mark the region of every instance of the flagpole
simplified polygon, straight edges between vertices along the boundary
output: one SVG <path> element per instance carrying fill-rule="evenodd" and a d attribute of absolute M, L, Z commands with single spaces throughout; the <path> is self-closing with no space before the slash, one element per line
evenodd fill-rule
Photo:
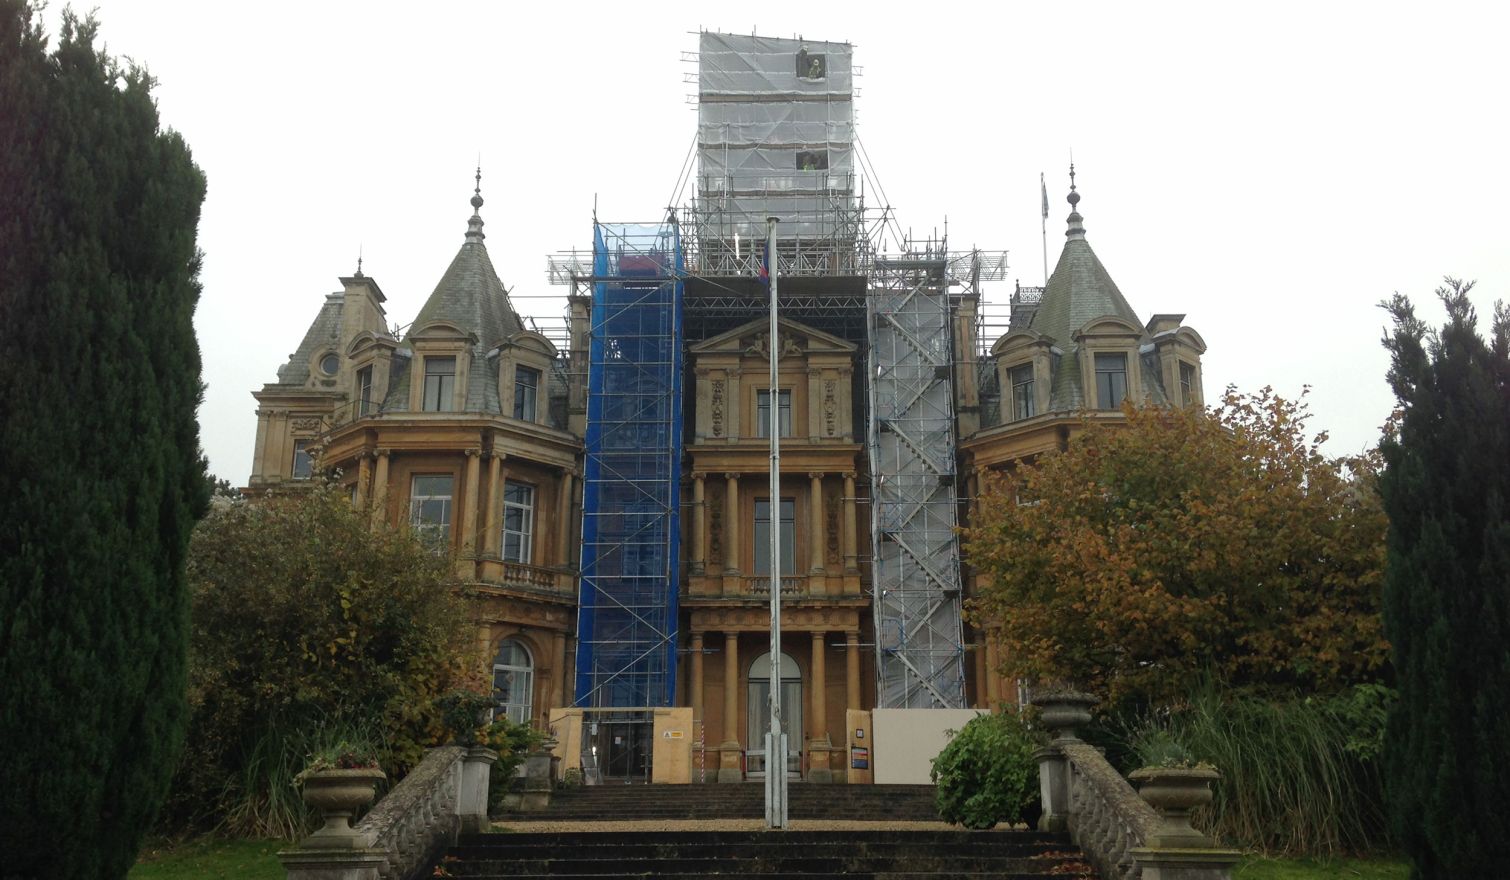
<path fill-rule="evenodd" d="M 781 581 L 780 484 L 779 358 L 778 295 L 779 261 L 776 250 L 776 228 L 779 218 L 767 217 L 768 231 L 766 250 L 770 290 L 769 315 L 769 371 L 768 430 L 770 454 L 768 514 L 769 556 L 770 638 L 769 706 L 770 725 L 766 740 L 766 819 L 768 828 L 783 828 L 786 824 L 786 800 L 787 784 L 786 749 L 782 732 L 781 701 L 781 672 L 780 585 Z"/>

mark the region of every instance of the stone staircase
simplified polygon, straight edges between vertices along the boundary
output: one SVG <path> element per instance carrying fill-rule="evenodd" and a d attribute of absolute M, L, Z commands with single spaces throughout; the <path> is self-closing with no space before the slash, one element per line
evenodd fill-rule
<path fill-rule="evenodd" d="M 1024 831 L 878 830 L 874 831 L 769 831 L 501 833 L 464 835 L 437 866 L 435 877 L 500 879 L 524 877 L 585 878 L 656 878 L 662 880 L 739 877 L 757 880 L 819 880 L 842 877 L 881 880 L 951 880 L 969 878 L 1017 880 L 1036 878 L 1093 878 L 1097 876 L 1069 842 L 1067 835 Z"/>
<path fill-rule="evenodd" d="M 496 821 L 581 821 L 735 819 L 761 819 L 764 815 L 764 788 L 759 782 L 742 784 L 668 785 L 601 785 L 555 791 L 548 809 L 537 812 L 510 812 L 493 816 Z M 788 818 L 869 821 L 938 821 L 933 785 L 826 785 L 794 782 L 789 788 Z"/>

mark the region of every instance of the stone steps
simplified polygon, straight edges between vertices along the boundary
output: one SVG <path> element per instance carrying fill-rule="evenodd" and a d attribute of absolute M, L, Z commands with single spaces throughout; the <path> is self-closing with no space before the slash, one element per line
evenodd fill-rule
<path fill-rule="evenodd" d="M 759 831 L 502 833 L 464 835 L 440 863 L 441 875 L 459 878 L 551 877 L 606 878 L 769 878 L 773 880 L 811 880 L 834 877 L 898 880 L 949 880 L 953 878 L 1091 878 L 1095 876 L 1065 835 L 1023 831 L 880 830 L 872 831 Z"/>
<path fill-rule="evenodd" d="M 550 807 L 544 811 L 499 813 L 494 818 L 500 821 L 572 821 L 732 819 L 758 819 L 764 816 L 764 787 L 758 784 L 732 785 L 605 785 L 562 790 L 554 793 Z M 923 785 L 833 785 L 794 783 L 789 789 L 788 818 L 869 821 L 937 821 L 934 787 Z"/>

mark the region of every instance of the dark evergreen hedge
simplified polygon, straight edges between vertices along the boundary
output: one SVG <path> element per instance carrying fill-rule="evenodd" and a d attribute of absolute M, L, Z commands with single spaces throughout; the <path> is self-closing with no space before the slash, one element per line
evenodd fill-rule
<path fill-rule="evenodd" d="M 1471 285 L 1451 280 L 1436 292 L 1448 309 L 1447 324 L 1431 333 L 1400 294 L 1386 304 L 1395 321 L 1394 333 L 1384 341 L 1393 359 L 1389 377 L 1403 412 L 1397 436 L 1381 447 L 1387 464 L 1380 487 L 1390 520 L 1383 622 L 1392 645 L 1400 699 L 1386 729 L 1385 782 L 1396 834 L 1414 863 L 1413 877 L 1426 879 L 1510 876 L 1510 575 L 1510 311 L 1497 306 L 1491 342 L 1480 337 L 1467 293 Z"/>
<path fill-rule="evenodd" d="M 199 453 L 196 409 L 200 396 L 200 357 L 191 322 L 199 292 L 196 229 L 206 184 L 180 136 L 160 129 L 149 76 L 133 65 L 121 65 L 95 49 L 96 25 L 65 13 L 60 41 L 50 53 L 34 7 L 23 0 L 0 0 L 0 876 L 78 878 L 124 877 L 166 791 L 185 727 L 186 635 L 185 556 L 191 529 L 207 501 L 206 469 Z"/>

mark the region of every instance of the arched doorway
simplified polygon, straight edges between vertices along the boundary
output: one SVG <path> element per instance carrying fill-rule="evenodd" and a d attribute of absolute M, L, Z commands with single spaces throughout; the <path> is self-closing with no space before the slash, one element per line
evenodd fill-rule
<path fill-rule="evenodd" d="M 770 728 L 769 697 L 771 686 L 771 655 L 767 651 L 755 659 L 749 668 L 748 681 L 748 728 L 746 772 L 749 777 L 764 778 L 767 766 L 765 740 Z M 779 690 L 781 702 L 782 728 L 787 737 L 786 770 L 790 778 L 800 778 L 802 765 L 803 700 L 801 674 L 796 662 L 784 652 L 781 657 Z"/>

